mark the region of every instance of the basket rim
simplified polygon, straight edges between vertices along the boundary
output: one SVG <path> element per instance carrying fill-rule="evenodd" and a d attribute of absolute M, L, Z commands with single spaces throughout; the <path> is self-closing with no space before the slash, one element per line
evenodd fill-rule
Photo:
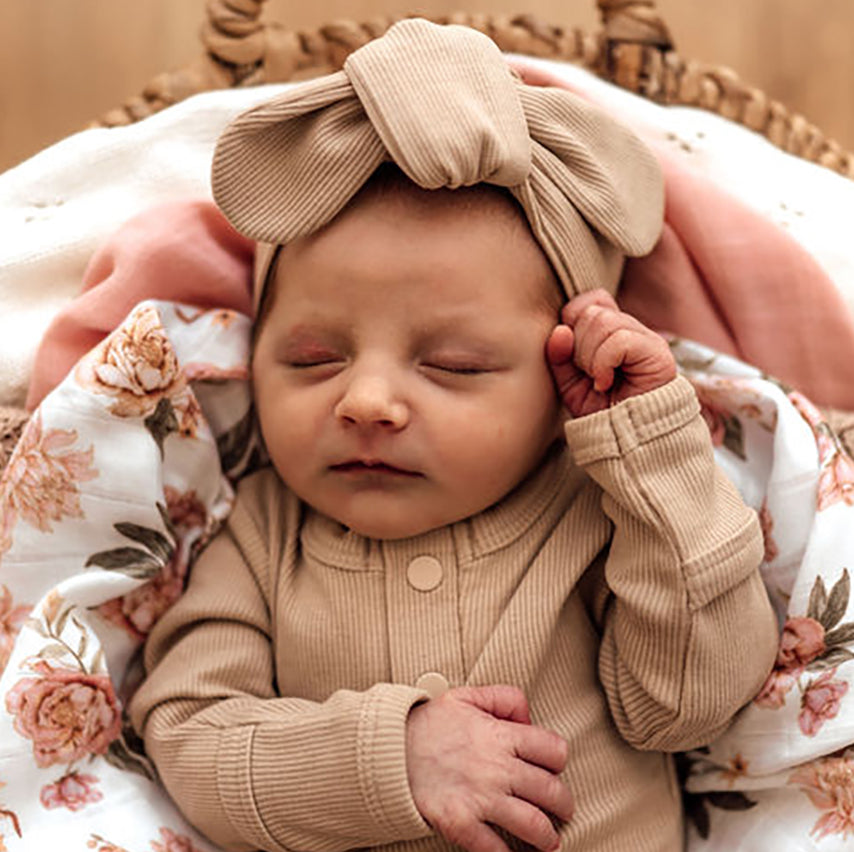
<path fill-rule="evenodd" d="M 669 31 L 649 0 L 596 0 L 603 17 L 603 30 L 590 34 L 579 28 L 548 24 L 534 14 L 502 15 L 458 12 L 440 15 L 405 14 L 380 16 L 366 21 L 336 20 L 308 30 L 296 30 L 259 18 L 265 0 L 209 0 L 208 18 L 201 31 L 203 51 L 189 66 L 157 76 L 137 95 L 93 122 L 93 126 L 110 127 L 130 124 L 202 91 L 292 81 L 339 69 L 350 52 L 385 32 L 393 23 L 407 17 L 424 17 L 436 23 L 468 25 L 492 37 L 503 51 L 578 64 L 610 83 L 663 105 L 689 106 L 712 112 L 758 133 L 784 151 L 854 179 L 854 155 L 803 116 L 743 80 L 729 67 L 683 59 L 673 46 Z"/>

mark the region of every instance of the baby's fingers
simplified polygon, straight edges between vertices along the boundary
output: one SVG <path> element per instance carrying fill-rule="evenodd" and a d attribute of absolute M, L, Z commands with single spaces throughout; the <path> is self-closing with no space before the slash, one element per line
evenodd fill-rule
<path fill-rule="evenodd" d="M 593 381 L 594 389 L 600 392 L 607 392 L 612 386 L 614 382 L 615 371 L 624 365 L 629 355 L 637 344 L 635 332 L 624 329 L 618 329 L 605 338 L 593 352 L 589 359 L 587 370 Z"/>
<path fill-rule="evenodd" d="M 500 684 L 475 687 L 460 687 L 445 694 L 452 695 L 477 707 L 495 718 L 526 725 L 530 725 L 530 713 L 527 700 L 522 690 L 513 686 Z"/>
<path fill-rule="evenodd" d="M 513 779 L 512 791 L 515 796 L 528 802 L 564 821 L 570 821 L 574 812 L 574 802 L 571 792 L 559 776 L 539 767 L 523 763 Z"/>
<path fill-rule="evenodd" d="M 590 308 L 599 308 L 614 312 L 621 311 L 614 298 L 604 289 L 600 288 L 582 293 L 572 298 L 563 308 L 561 314 L 562 321 L 570 327 L 574 327 L 579 318 Z"/>
<path fill-rule="evenodd" d="M 543 768 L 553 773 L 559 773 L 565 768 L 568 757 L 568 747 L 566 741 L 556 733 L 547 729 L 535 726 L 521 726 L 516 729 L 515 734 L 514 750 L 517 757 L 526 762 Z"/>
<path fill-rule="evenodd" d="M 484 817 L 490 822 L 504 829 L 524 842 L 544 852 L 551 852 L 559 846 L 559 837 L 551 821 L 543 811 L 523 799 L 510 797 L 502 800 L 497 804 L 493 812 L 487 812 Z"/>
<path fill-rule="evenodd" d="M 452 821 L 445 827 L 439 827 L 444 838 L 451 843 L 471 852 L 510 852 L 509 848 L 496 832 L 483 822 L 477 819 L 472 818 L 456 822 Z"/>
<path fill-rule="evenodd" d="M 575 361 L 579 368 L 593 379 L 597 390 L 602 391 L 610 387 L 613 379 L 612 372 L 624 363 L 628 354 L 638 348 L 645 346 L 652 333 L 636 319 L 628 314 L 611 311 L 598 306 L 590 306 L 579 316 L 574 327 L 575 339 Z"/>
<path fill-rule="evenodd" d="M 574 335 L 570 327 L 566 325 L 558 325 L 553 330 L 546 344 L 546 354 L 548 362 L 554 369 L 569 367 L 575 369 L 573 361 L 574 349 Z"/>

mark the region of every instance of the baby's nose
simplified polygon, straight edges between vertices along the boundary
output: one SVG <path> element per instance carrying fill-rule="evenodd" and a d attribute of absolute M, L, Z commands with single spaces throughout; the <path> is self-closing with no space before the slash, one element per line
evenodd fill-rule
<path fill-rule="evenodd" d="M 378 425 L 396 429 L 402 428 L 408 422 L 409 414 L 408 407 L 399 397 L 387 378 L 376 375 L 363 375 L 352 378 L 335 409 L 335 416 L 348 423 L 362 425 Z"/>

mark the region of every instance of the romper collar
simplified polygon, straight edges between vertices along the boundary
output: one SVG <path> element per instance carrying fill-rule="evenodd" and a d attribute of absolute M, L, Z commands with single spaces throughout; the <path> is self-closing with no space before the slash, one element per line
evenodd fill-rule
<path fill-rule="evenodd" d="M 582 471 L 573 464 L 565 445 L 561 444 L 551 449 L 537 470 L 500 501 L 479 514 L 450 525 L 399 541 L 378 541 L 356 534 L 332 519 L 307 507 L 300 541 L 307 555 L 329 565 L 352 570 L 382 570 L 381 550 L 398 545 L 407 550 L 430 552 L 452 540 L 457 551 L 464 550 L 467 559 L 475 559 L 509 546 L 524 536 L 535 527 L 554 525 L 586 478 Z"/>

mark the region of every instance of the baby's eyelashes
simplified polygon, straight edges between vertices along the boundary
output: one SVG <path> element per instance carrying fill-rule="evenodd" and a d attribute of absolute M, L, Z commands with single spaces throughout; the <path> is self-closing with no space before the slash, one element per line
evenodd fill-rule
<path fill-rule="evenodd" d="M 299 326 L 282 335 L 276 342 L 274 352 L 278 363 L 295 368 L 307 368 L 346 361 L 350 343 L 339 335 L 320 330 Z"/>
<path fill-rule="evenodd" d="M 496 352 L 484 351 L 482 346 L 474 349 L 469 347 L 457 348 L 434 348 L 430 347 L 416 356 L 416 363 L 424 370 L 458 376 L 476 376 L 500 371 L 504 366 L 503 360 Z"/>
<path fill-rule="evenodd" d="M 300 358 L 284 360 L 286 366 L 298 369 L 304 369 L 313 367 L 324 366 L 337 363 L 343 363 L 344 359 L 339 356 L 330 356 L 326 357 Z"/>
<path fill-rule="evenodd" d="M 295 380 L 316 382 L 332 378 L 340 373 L 347 366 L 348 360 L 345 356 L 335 353 L 324 354 L 316 353 L 311 355 L 305 354 L 282 358 L 278 362 L 289 372 L 294 376 Z"/>
<path fill-rule="evenodd" d="M 338 348 L 318 343 L 316 344 L 301 344 L 284 346 L 279 354 L 279 362 L 288 367 L 296 369 L 307 369 L 334 364 L 341 364 L 347 361 L 347 355 Z"/>
<path fill-rule="evenodd" d="M 457 375 L 476 375 L 491 372 L 490 368 L 483 366 L 470 365 L 446 363 L 425 363 L 424 365 L 427 369 L 439 371 Z"/>

